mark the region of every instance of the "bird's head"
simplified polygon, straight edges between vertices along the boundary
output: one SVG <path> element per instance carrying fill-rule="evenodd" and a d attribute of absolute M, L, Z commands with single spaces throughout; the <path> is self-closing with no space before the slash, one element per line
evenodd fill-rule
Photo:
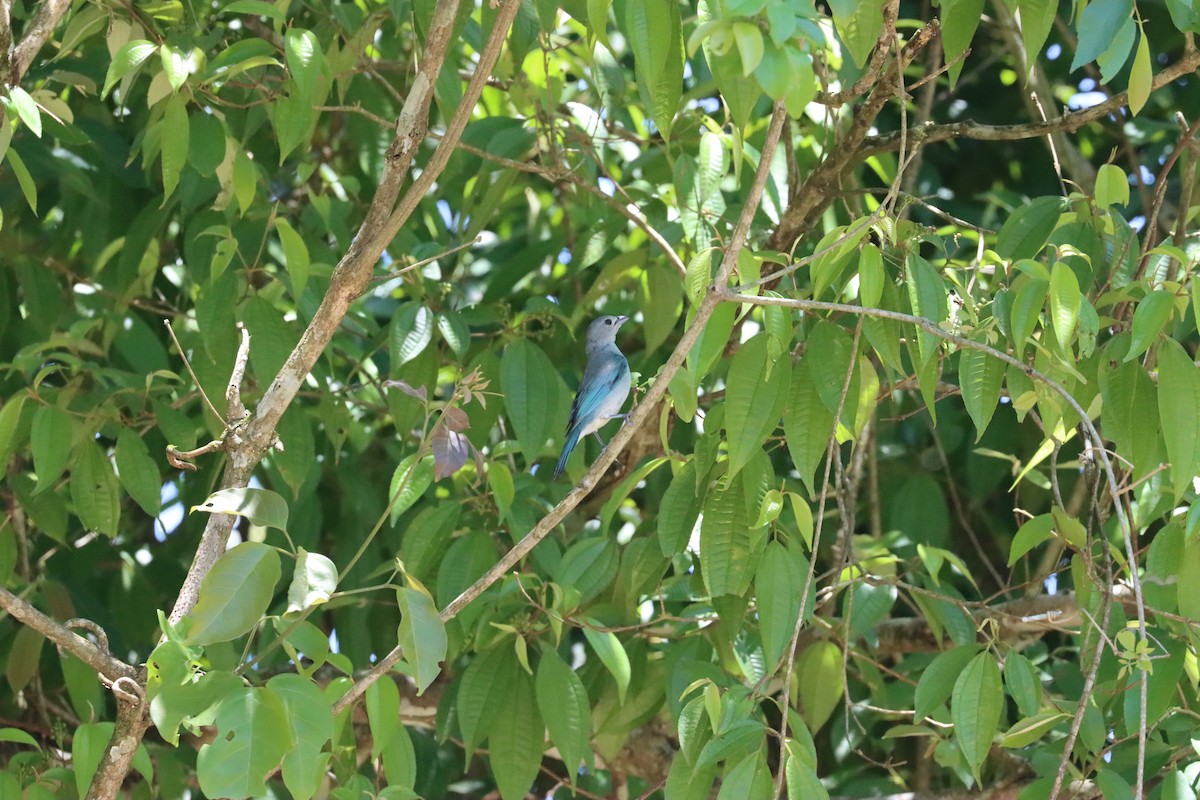
<path fill-rule="evenodd" d="M 615 342 L 615 337 L 618 330 L 623 324 L 629 320 L 629 316 L 604 315 L 596 319 L 589 325 L 587 333 L 587 347 L 600 346 Z"/>

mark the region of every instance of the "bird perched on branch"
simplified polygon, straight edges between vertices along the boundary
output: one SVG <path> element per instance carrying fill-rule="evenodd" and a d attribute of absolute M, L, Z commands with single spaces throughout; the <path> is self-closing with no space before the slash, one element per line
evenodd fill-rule
<path fill-rule="evenodd" d="M 609 420 L 627 416 L 620 413 L 631 388 L 631 374 L 627 360 L 616 345 L 615 338 L 617 331 L 630 317 L 606 315 L 598 318 L 589 325 L 586 337 L 587 364 L 570 411 L 565 442 L 554 472 L 555 479 L 564 471 L 568 458 L 582 436 L 592 433 L 605 446 L 597 431 Z"/>

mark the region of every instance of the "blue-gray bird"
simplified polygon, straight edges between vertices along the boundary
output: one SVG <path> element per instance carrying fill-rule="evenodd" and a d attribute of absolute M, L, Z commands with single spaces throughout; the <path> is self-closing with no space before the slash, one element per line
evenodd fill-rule
<path fill-rule="evenodd" d="M 628 362 L 615 343 L 616 332 L 630 317 L 606 315 L 598 318 L 589 325 L 586 337 L 587 364 L 570 411 L 565 442 L 554 472 L 554 478 L 559 477 L 564 470 L 569 457 L 581 437 L 591 433 L 604 445 L 597 431 L 611 419 L 624 417 L 620 412 L 628 396 L 631 386 L 631 376 Z"/>

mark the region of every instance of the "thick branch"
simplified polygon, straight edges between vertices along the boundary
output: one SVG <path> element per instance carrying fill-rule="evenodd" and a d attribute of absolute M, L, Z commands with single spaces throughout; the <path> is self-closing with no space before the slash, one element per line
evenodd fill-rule
<path fill-rule="evenodd" d="M 32 63 L 34 58 L 49 38 L 70 7 L 72 0 L 45 0 L 38 9 L 20 42 L 13 50 L 10 64 L 8 81 L 11 86 L 19 83 Z M 7 8 L 3 16 L 7 19 Z"/>
<path fill-rule="evenodd" d="M 110 739 L 103 758 L 88 789 L 85 800 L 106 800 L 117 797 L 150 722 L 147 704 L 140 697 L 137 702 L 119 702 L 113 734 Z"/>
<path fill-rule="evenodd" d="M 659 402 L 665 395 L 670 380 L 678 370 L 724 295 L 717 287 L 726 286 L 759 205 L 769 170 L 771 158 L 787 116 L 782 105 L 777 105 L 764 142 L 759 167 L 746 199 L 745 205 L 732 234 L 714 285 L 706 295 L 689 327 L 641 401 L 630 413 L 628 419 L 579 483 L 522 539 L 476 582 L 441 611 L 442 620 L 450 620 L 476 598 L 503 577 L 562 521 L 586 497 L 644 424 L 652 418 Z M 387 673 L 403 656 L 403 650 L 398 646 L 381 659 L 338 700 L 334 707 L 335 713 L 355 702 L 371 684 Z"/>
<path fill-rule="evenodd" d="M 829 152 L 828 157 L 814 168 L 802 185 L 789 187 L 789 203 L 775 231 L 768 240 L 767 248 L 789 252 L 800 234 L 807 229 L 833 198 L 839 181 L 847 168 L 857 160 L 857 154 L 870 129 L 887 102 L 893 98 L 898 87 L 895 77 L 884 77 L 878 81 L 865 102 L 855 108 L 849 129 Z M 893 74 L 900 75 L 913 57 L 931 41 L 938 29 L 936 21 L 921 28 L 896 56 L 902 61 Z M 884 31 L 881 40 L 895 41 L 898 0 L 885 4 L 883 11 Z"/>
<path fill-rule="evenodd" d="M 120 677 L 136 677 L 137 670 L 69 629 L 61 623 L 44 614 L 28 602 L 0 587 L 0 606 L 16 619 L 44 636 L 52 642 L 78 658 L 106 679 L 110 683 Z"/>
<path fill-rule="evenodd" d="M 352 302 L 359 297 L 368 284 L 375 264 L 392 237 L 382 234 L 416 154 L 419 143 L 425 138 L 436 79 L 448 52 L 459 0 L 438 3 L 427 37 L 421 69 L 414 78 L 410 92 L 397 123 L 397 135 L 390 147 L 377 191 L 354 240 L 336 268 L 321 304 L 297 345 L 262 398 L 257 411 L 242 440 L 228 448 L 230 464 L 222 478 L 221 488 L 240 488 L 246 486 L 252 473 L 273 442 L 277 423 L 338 327 Z M 218 514 L 211 515 L 169 620 L 176 623 L 194 607 L 203 578 L 224 550 L 235 519 L 232 515 Z M 231 426 L 240 420 L 227 420 Z"/>

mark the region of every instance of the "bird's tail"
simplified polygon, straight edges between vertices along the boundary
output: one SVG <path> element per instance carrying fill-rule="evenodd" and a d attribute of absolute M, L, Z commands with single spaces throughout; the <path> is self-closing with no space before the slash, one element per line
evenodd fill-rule
<path fill-rule="evenodd" d="M 567 461 L 578 442 L 579 436 L 578 430 L 571 430 L 568 434 L 553 474 L 553 478 L 557 479 L 565 469 Z"/>

